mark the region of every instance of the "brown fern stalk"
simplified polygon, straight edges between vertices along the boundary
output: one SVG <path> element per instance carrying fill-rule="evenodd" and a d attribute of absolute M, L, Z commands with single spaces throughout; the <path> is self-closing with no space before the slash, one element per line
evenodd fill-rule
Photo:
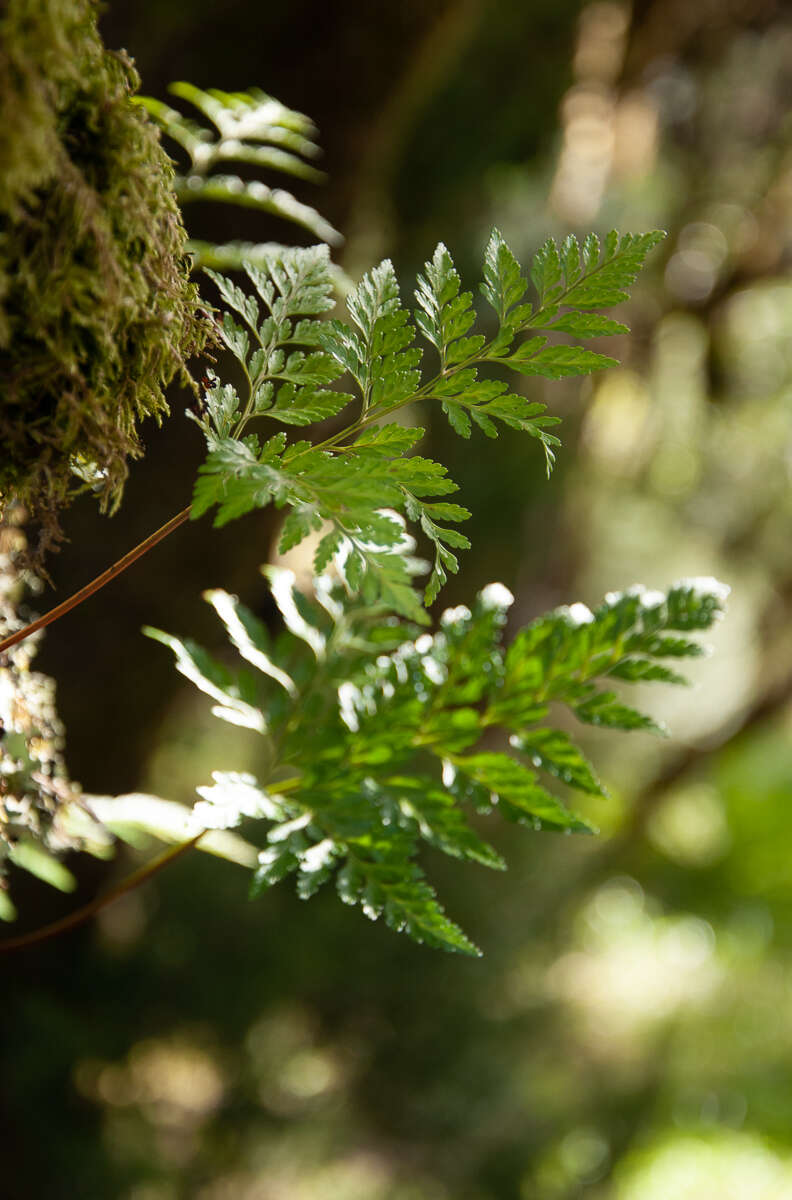
<path fill-rule="evenodd" d="M 121 881 L 107 892 L 89 902 L 81 908 L 63 918 L 25 934 L 0 942 L 0 953 L 21 949 L 47 940 L 82 924 L 113 902 L 145 882 L 155 874 L 194 847 L 207 830 L 202 830 L 188 841 L 171 847 Z"/>
<path fill-rule="evenodd" d="M 47 613 L 0 641 L 0 654 L 27 638 L 40 629 L 49 625 L 76 607 L 122 573 L 188 519 L 191 511 L 188 506 L 93 580 Z"/>

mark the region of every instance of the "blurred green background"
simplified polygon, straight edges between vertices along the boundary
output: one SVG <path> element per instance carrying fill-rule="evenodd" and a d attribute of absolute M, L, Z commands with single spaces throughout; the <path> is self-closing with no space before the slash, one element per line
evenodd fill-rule
<path fill-rule="evenodd" d="M 9 1200 L 578 1200 L 787 1200 L 792 1197 L 792 553 L 792 281 L 792 16 L 775 0 L 453 0 L 365 5 L 355 0 L 109 2 L 101 21 L 106 42 L 135 56 L 146 92 L 162 97 L 171 79 L 235 90 L 259 85 L 319 123 L 328 183 L 294 188 L 347 235 L 339 259 L 351 276 L 388 254 L 407 283 L 442 237 L 471 281 L 493 223 L 525 261 L 548 234 L 662 227 L 669 233 L 624 315 L 634 331 L 614 349 L 624 365 L 583 384 L 535 384 L 565 424 L 558 469 L 548 484 L 537 445 L 514 434 L 494 443 L 459 443 L 426 411 L 430 453 L 447 463 L 471 509 L 473 550 L 442 599 L 450 605 L 497 578 L 516 592 L 515 625 L 558 603 L 596 602 L 604 590 L 712 574 L 733 586 L 731 609 L 688 694 L 646 698 L 672 728 L 672 739 L 586 737 L 613 798 L 590 805 L 601 839 L 501 833 L 509 874 L 432 861 L 444 903 L 486 952 L 483 961 L 458 960 L 420 948 L 343 908 L 330 892 L 303 906 L 286 886 L 249 905 L 242 871 L 195 854 L 103 913 L 94 925 L 4 960 L 0 1194 Z M 225 586 L 271 617 L 256 566 L 271 556 L 276 524 L 266 511 L 215 534 L 205 521 L 183 530 L 49 633 L 38 662 L 57 678 L 71 771 L 90 792 L 145 790 L 188 802 L 211 768 L 251 764 L 247 735 L 219 725 L 139 630 L 144 622 L 220 644 L 199 592 Z M 200 454 L 200 436 L 181 415 L 186 397 L 175 394 L 170 424 L 150 433 L 148 458 L 134 468 L 121 514 L 107 522 L 86 500 L 66 516 L 70 542 L 50 567 L 60 594 L 69 594 L 184 505 Z M 81 890 L 66 899 L 21 875 L 13 886 L 27 928 L 70 909 L 130 868 L 130 856 L 112 864 L 74 860 Z M 194 211 L 187 214 L 195 236 L 294 239 L 295 230 L 244 211 Z"/>

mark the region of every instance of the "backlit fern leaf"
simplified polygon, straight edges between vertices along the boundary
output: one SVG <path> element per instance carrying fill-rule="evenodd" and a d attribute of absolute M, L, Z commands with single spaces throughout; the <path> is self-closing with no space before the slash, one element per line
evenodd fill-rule
<path fill-rule="evenodd" d="M 725 590 L 713 580 L 684 580 L 665 594 L 633 590 L 606 598 L 593 612 L 581 605 L 555 610 L 518 632 L 507 646 L 502 637 L 511 595 L 499 584 L 489 586 L 472 606 L 447 610 L 434 633 L 424 632 L 363 600 L 357 600 L 328 578 L 317 579 L 316 603 L 297 591 L 290 571 L 265 569 L 288 631 L 274 640 L 237 599 L 217 590 L 206 595 L 247 664 L 258 670 L 258 681 L 222 668 L 192 644 L 152 630 L 150 634 L 172 648 L 182 671 L 213 699 L 217 716 L 249 725 L 268 739 L 268 774 L 259 781 L 236 773 L 216 775 L 214 784 L 201 790 L 200 816 L 208 826 L 226 828 L 252 817 L 266 822 L 266 843 L 253 878 L 253 896 L 292 873 L 303 899 L 334 878 L 340 898 L 427 945 L 474 955 L 477 947 L 444 914 L 415 857 L 422 846 L 499 870 L 505 864 L 471 821 L 471 812 L 495 814 L 533 830 L 587 831 L 590 823 L 569 809 L 557 782 L 587 798 L 605 795 L 595 770 L 570 735 L 554 725 L 550 705 L 561 702 L 581 721 L 622 729 L 659 730 L 653 721 L 622 702 L 609 688 L 610 680 L 683 679 L 666 671 L 658 656 L 691 656 L 701 651 L 697 643 L 667 635 L 708 628 L 721 613 Z M 509 735 L 507 750 L 492 751 L 488 739 L 498 726 Z M 257 721 L 249 716 L 256 686 L 262 707 Z M 633 670 L 634 664 L 647 664 L 658 671 Z"/>

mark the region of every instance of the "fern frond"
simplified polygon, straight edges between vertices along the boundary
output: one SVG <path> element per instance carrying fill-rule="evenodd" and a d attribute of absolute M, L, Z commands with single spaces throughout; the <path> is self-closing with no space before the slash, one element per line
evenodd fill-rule
<path fill-rule="evenodd" d="M 176 174 L 173 187 L 181 205 L 198 201 L 249 207 L 301 226 L 323 242 L 339 244 L 341 235 L 315 208 L 302 202 L 286 189 L 269 186 L 259 179 L 247 180 L 222 169 L 234 161 L 316 183 L 324 178 L 310 160 L 319 155 L 314 124 L 303 114 L 294 111 L 259 89 L 230 93 L 215 89 L 204 90 L 184 81 L 170 84 L 169 92 L 193 106 L 204 120 L 195 119 L 152 97 L 138 97 L 137 102 L 144 106 L 166 136 L 179 146 L 189 160 L 186 172 Z M 233 244 L 219 246 L 199 241 L 187 243 L 197 265 L 223 269 L 238 268 L 246 261 L 269 251 L 269 246 L 238 247 Z"/>
<path fill-rule="evenodd" d="M 547 336 L 531 336 L 513 349 L 514 337 L 540 320 L 598 336 L 605 329 L 604 318 L 571 313 L 559 316 L 557 297 L 594 296 L 610 300 L 634 275 L 657 235 L 628 236 L 607 245 L 602 258 L 591 241 L 576 256 L 569 240 L 560 254 L 551 242 L 538 254 L 533 273 L 543 301 L 554 298 L 553 311 L 520 303 L 528 287 L 517 260 L 496 230 L 485 252 L 483 292 L 498 314 L 501 325 L 493 341 L 470 332 L 475 318 L 471 293 L 464 292 L 448 249 L 441 243 L 417 280 L 415 324 L 438 352 L 440 371 L 422 383 L 421 352 L 389 259 L 367 273 L 346 300 L 350 322 L 318 320 L 333 304 L 333 284 L 327 247 L 274 251 L 263 264 L 246 266 L 256 297 L 213 270 L 209 272 L 228 308 L 217 328 L 220 338 L 240 363 L 249 389 L 245 400 L 210 376 L 203 426 L 210 452 L 195 488 L 192 516 L 197 517 L 216 505 L 216 525 L 270 503 L 287 509 L 280 546 L 284 552 L 329 523 L 314 562 L 320 572 L 334 559 L 351 589 L 362 589 L 369 601 L 391 604 L 403 615 L 419 620 L 419 599 L 403 568 L 403 514 L 432 545 L 433 561 L 423 603 L 432 604 L 450 573 L 458 571 L 457 551 L 469 548 L 468 538 L 451 526 L 471 515 L 464 506 L 439 499 L 457 489 L 441 466 L 412 452 L 418 436 L 392 423 L 375 430 L 375 424 L 418 400 L 438 402 L 456 432 L 468 438 L 475 427 L 496 438 L 500 425 L 519 430 L 541 442 L 549 474 L 559 440 L 551 430 L 559 419 L 548 415 L 544 404 L 510 392 L 505 381 L 479 378 L 480 367 L 493 363 L 522 375 L 555 378 L 584 374 L 612 365 L 615 360 L 583 347 L 549 343 Z M 350 376 L 360 407 L 346 428 L 319 443 L 299 442 L 289 446 L 281 434 L 262 443 L 245 428 L 259 416 L 290 426 L 308 426 L 339 414 L 355 397 L 332 386 L 345 374 Z"/>
<path fill-rule="evenodd" d="M 657 659 L 698 654 L 698 643 L 668 635 L 710 627 L 722 611 L 725 589 L 713 581 L 683 581 L 666 594 L 631 591 L 607 597 L 593 612 L 580 605 L 553 611 L 519 632 L 507 646 L 502 639 L 510 595 L 500 584 L 485 588 L 472 607 L 447 610 L 433 634 L 388 615 L 385 604 L 374 610 L 325 577 L 317 581 L 317 604 L 300 594 L 289 571 L 265 569 L 288 632 L 273 640 L 235 598 L 217 590 L 206 594 L 247 664 L 257 669 L 264 700 L 257 726 L 278 747 L 267 780 L 225 774 L 201 792 L 201 814 L 214 829 L 254 818 L 266 823 L 267 848 L 261 853 L 251 889 L 254 896 L 291 873 L 303 899 L 334 877 L 341 899 L 425 944 L 463 953 L 478 953 L 472 943 L 445 915 L 415 859 L 421 845 L 498 870 L 505 863 L 471 823 L 469 813 L 496 814 L 533 830 L 588 831 L 591 827 L 552 788 L 557 781 L 588 798 L 606 794 L 591 764 L 567 732 L 556 727 L 549 716 L 552 702 L 566 704 L 581 722 L 659 732 L 659 726 L 608 690 L 611 679 L 685 682 Z M 236 676 L 221 669 L 189 642 L 150 630 L 175 652 L 180 669 L 222 706 L 217 715 L 233 720 L 249 697 Z M 506 751 L 492 751 L 484 740 L 497 726 L 510 735 Z"/>

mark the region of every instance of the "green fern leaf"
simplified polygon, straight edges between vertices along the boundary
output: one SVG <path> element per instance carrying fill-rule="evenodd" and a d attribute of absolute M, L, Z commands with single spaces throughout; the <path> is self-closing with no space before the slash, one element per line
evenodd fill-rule
<path fill-rule="evenodd" d="M 558 345 L 538 347 L 532 343 L 541 339 L 532 339 L 528 343 L 524 343 L 516 352 L 503 361 L 513 369 L 524 375 L 536 375 L 551 379 L 559 379 L 572 376 L 591 374 L 595 371 L 609 368 L 618 364 L 618 360 L 580 347 L 569 345 Z"/>
<path fill-rule="evenodd" d="M 401 615 L 420 620 L 411 573 L 405 573 L 401 554 L 405 531 L 399 514 L 405 513 L 432 545 L 433 559 L 423 601 L 432 604 L 450 573 L 458 571 L 457 551 L 469 547 L 466 537 L 446 523 L 464 519 L 468 511 L 437 499 L 457 489 L 440 465 L 410 452 L 421 434 L 393 425 L 371 429 L 372 422 L 420 398 L 439 401 L 455 431 L 468 438 L 474 426 L 494 438 L 502 425 L 525 432 L 542 444 L 549 474 L 559 440 L 550 430 L 557 422 L 540 403 L 509 392 L 504 381 L 478 378 L 478 365 L 492 362 L 521 374 L 558 378 L 585 374 L 612 365 L 615 360 L 579 346 L 549 344 L 546 335 L 530 337 L 509 354 L 513 334 L 537 322 L 591 336 L 616 330 L 616 324 L 590 314 L 559 314 L 557 304 L 534 313 L 522 301 L 527 285 L 516 259 L 496 230 L 486 251 L 484 291 L 501 318 L 501 330 L 491 344 L 469 332 L 474 318 L 471 293 L 463 292 L 450 254 L 441 243 L 418 280 L 416 322 L 441 356 L 440 373 L 421 387 L 415 331 L 404 308 L 392 264 L 387 260 L 365 275 L 346 301 L 352 324 L 316 320 L 333 304 L 333 283 L 326 246 L 273 253 L 264 266 L 247 266 L 257 299 L 218 274 L 211 273 L 223 299 L 244 324 L 225 312 L 218 333 L 242 364 L 250 392 L 246 401 L 211 378 L 201 423 L 210 449 L 195 488 L 192 516 L 197 517 L 216 505 L 218 526 L 267 503 L 287 508 L 280 549 L 289 550 L 327 523 L 315 560 L 322 571 L 334 557 L 350 589 L 360 590 L 369 603 L 391 604 Z M 549 242 L 537 256 L 533 273 L 543 298 L 576 294 L 597 275 L 603 297 L 637 270 L 655 235 L 636 238 L 609 239 L 602 254 L 596 241 L 567 239 L 561 251 Z M 330 386 L 346 371 L 352 378 L 362 398 L 360 413 L 347 428 L 319 445 L 270 439 L 263 446 L 244 430 L 250 420 L 262 418 L 304 427 L 341 413 L 353 396 Z"/>
<path fill-rule="evenodd" d="M 501 326 L 505 325 L 508 311 L 521 301 L 527 290 L 528 284 L 524 277 L 519 263 L 498 230 L 493 230 L 485 252 L 483 275 L 484 281 L 481 286 L 482 293 L 496 312 Z"/>
<path fill-rule="evenodd" d="M 437 246 L 432 260 L 424 265 L 425 276 L 419 275 L 415 295 L 420 307 L 415 313 L 416 325 L 438 351 L 442 368 L 475 356 L 485 344 L 485 338 L 481 335 L 470 337 L 465 336 L 475 320 L 471 292 L 460 293 L 460 279 L 447 248 L 441 243 Z"/>
<path fill-rule="evenodd" d="M 407 933 L 412 939 L 429 947 L 478 957 L 481 953 L 460 928 L 447 918 L 419 868 L 406 857 L 392 839 L 382 840 L 371 847 L 368 855 L 357 852 L 350 865 L 339 874 L 338 891 L 343 903 L 359 905 L 371 920 L 383 915 L 388 926 L 395 931 Z"/>
<path fill-rule="evenodd" d="M 473 945 L 445 915 L 414 859 L 421 845 L 500 870 L 501 858 L 468 822 L 468 807 L 535 829 L 586 831 L 591 826 L 539 780 L 538 770 L 589 797 L 605 795 L 593 768 L 567 734 L 548 722 L 548 704 L 553 700 L 565 703 L 580 720 L 613 728 L 658 731 L 657 725 L 597 684 L 620 674 L 626 682 L 667 677 L 644 668 L 655 664 L 649 641 L 676 658 L 688 655 L 696 644 L 664 633 L 673 626 L 708 628 L 721 610 L 725 591 L 713 581 L 684 581 L 666 595 L 637 590 L 609 596 L 592 612 L 581 605 L 548 613 L 503 645 L 504 618 L 512 598 L 499 584 L 485 589 L 471 606 L 448 610 L 433 634 L 390 616 L 400 602 L 380 597 L 375 610 L 365 595 L 371 581 L 363 569 L 358 600 L 327 579 L 317 581 L 317 603 L 300 594 L 290 571 L 264 568 L 287 630 L 274 641 L 236 599 L 218 591 L 206 594 L 255 677 L 235 676 L 188 642 L 155 633 L 175 654 L 181 670 L 216 703 L 219 715 L 270 733 L 277 753 L 263 782 L 231 775 L 200 791 L 214 825 L 258 815 L 268 828 L 252 889 L 255 895 L 291 873 L 300 895 L 307 898 L 334 876 L 341 898 L 425 943 L 471 954 Z M 508 752 L 492 752 L 484 740 L 497 725 L 511 734 Z M 403 565 L 399 584 L 409 592 L 412 569 L 408 554 L 384 556 Z M 395 435 L 381 433 L 383 446 Z"/>
<path fill-rule="evenodd" d="M 548 728 L 536 728 L 525 731 L 520 735 L 511 735 L 510 744 L 528 756 L 534 766 L 543 769 L 569 786 L 589 795 L 602 796 L 606 794 L 591 765 L 565 731 Z"/>
<path fill-rule="evenodd" d="M 272 188 L 259 179 L 243 180 L 239 175 L 217 172 L 232 162 L 241 162 L 266 171 L 271 170 L 319 183 L 324 177 L 310 162 L 319 152 L 313 137 L 316 131 L 309 119 L 255 88 L 248 92 L 227 93 L 217 89 L 203 90 L 188 83 L 173 83 L 170 92 L 195 107 L 215 128 L 185 116 L 169 105 L 148 97 L 135 98 L 160 126 L 164 134 L 178 144 L 189 160 L 188 170 L 174 178 L 175 193 L 182 204 L 199 201 L 250 207 L 304 227 L 323 241 L 336 244 L 342 240 L 337 230 L 315 209 L 282 188 Z M 270 247 L 261 244 L 244 247 L 233 244 L 222 246 L 192 240 L 187 244 L 198 266 L 213 266 L 220 269 L 240 268 L 245 259 L 267 254 Z"/>
<path fill-rule="evenodd" d="M 214 700 L 213 714 L 233 724 L 240 725 L 262 733 L 268 728 L 263 712 L 251 702 L 251 688 L 246 689 L 239 675 L 235 676 L 209 655 L 200 646 L 189 640 L 184 641 L 151 627 L 145 627 L 143 631 L 145 635 L 166 645 L 174 652 L 177 670 L 202 691 Z"/>

